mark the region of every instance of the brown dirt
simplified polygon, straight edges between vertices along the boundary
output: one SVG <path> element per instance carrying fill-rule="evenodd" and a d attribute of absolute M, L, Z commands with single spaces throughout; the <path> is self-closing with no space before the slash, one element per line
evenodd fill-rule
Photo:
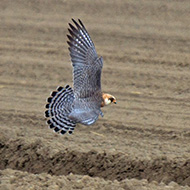
<path fill-rule="evenodd" d="M 50 1 L 2 0 L 0 4 L 0 62 L 1 66 L 0 83 L 0 130 L 0 189 L 73 189 L 126 189 L 130 190 L 155 189 L 190 189 L 190 52 L 190 6 L 189 1 L 124 1 L 120 0 L 114 1 L 99 0 L 94 2 L 82 0 L 78 1 Z M 98 122 L 92 126 L 77 126 L 73 135 L 60 136 L 48 129 L 43 116 L 45 101 L 51 91 L 59 85 L 72 84 L 72 70 L 66 40 L 67 28 L 71 18 L 80 18 L 85 24 L 96 46 L 97 51 L 104 59 L 104 66 L 102 78 L 103 89 L 116 97 L 118 104 L 103 108 L 104 118 L 100 118 Z"/>

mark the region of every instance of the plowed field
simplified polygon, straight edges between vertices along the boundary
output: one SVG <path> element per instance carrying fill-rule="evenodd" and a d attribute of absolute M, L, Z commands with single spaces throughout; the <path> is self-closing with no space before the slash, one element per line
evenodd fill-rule
<path fill-rule="evenodd" d="M 145 1 L 101 0 L 93 1 L 36 0 L 32 1 L 18 0 L 0 0 L 0 97 L 0 189 L 7 190 L 46 189 L 50 190 L 65 189 L 112 189 L 141 190 L 190 189 L 190 18 L 190 5 L 189 0 L 179 1 L 155 1 L 149 0 Z M 104 116 L 91 126 L 78 125 L 72 135 L 67 134 L 63 136 L 54 133 L 46 126 L 44 115 L 46 100 L 50 93 L 58 86 L 72 85 L 72 72 L 66 36 L 69 21 L 70 23 L 72 18 L 81 19 L 88 30 L 94 42 L 97 52 L 104 58 L 104 66 L 102 76 L 102 87 L 104 91 L 114 95 L 117 99 L 117 105 L 112 105 L 102 109 Z"/>

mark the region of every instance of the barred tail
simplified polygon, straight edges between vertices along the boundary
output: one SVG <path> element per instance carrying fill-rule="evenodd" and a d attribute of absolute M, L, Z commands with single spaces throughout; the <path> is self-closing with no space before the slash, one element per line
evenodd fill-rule
<path fill-rule="evenodd" d="M 57 90 L 52 92 L 50 97 L 48 98 L 47 99 L 48 105 L 47 103 L 45 107 L 48 109 L 45 112 L 45 117 L 48 118 L 47 123 L 48 124 L 50 128 L 54 130 L 54 132 L 57 132 L 61 134 L 65 134 L 68 131 L 70 135 L 72 133 L 76 125 L 76 123 L 70 119 L 69 120 L 68 116 L 72 109 L 72 105 L 74 98 L 74 96 L 72 88 L 68 85 L 64 88 L 62 87 L 58 87 Z"/>

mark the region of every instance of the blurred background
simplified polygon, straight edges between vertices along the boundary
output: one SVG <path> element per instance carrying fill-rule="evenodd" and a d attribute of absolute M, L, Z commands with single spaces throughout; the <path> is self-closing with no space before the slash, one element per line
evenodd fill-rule
<path fill-rule="evenodd" d="M 33 0 L 29 1 L 21 0 L 0 0 L 0 7 L 0 99 L 1 157 L 0 155 L 2 177 L 13 175 L 20 179 L 21 174 L 14 174 L 19 170 L 31 173 L 47 173 L 53 175 L 63 175 L 64 180 L 68 180 L 64 176 L 70 173 L 99 177 L 98 182 L 102 188 L 109 184 L 103 180 L 112 180 L 112 186 L 116 188 L 120 187 L 125 189 L 126 183 L 133 184 L 127 188 L 132 188 L 136 182 L 141 187 L 142 183 L 138 181 L 118 183 L 113 180 L 146 179 L 146 186 L 155 189 L 159 189 L 158 185 L 150 184 L 151 181 L 163 182 L 167 184 L 173 181 L 179 185 L 190 185 L 190 92 L 190 4 L 188 0 L 181 1 L 149 0 L 140 1 L 136 0 L 100 0 L 92 1 L 82 0 L 78 1 L 72 0 Z M 114 95 L 117 99 L 117 105 L 112 105 L 103 109 L 104 117 L 99 119 L 93 126 L 77 126 L 73 135 L 61 136 L 52 132 L 45 123 L 44 115 L 46 100 L 50 93 L 58 86 L 72 85 L 72 70 L 67 42 L 68 23 L 72 22 L 71 18 L 81 19 L 88 31 L 95 45 L 98 55 L 103 57 L 104 65 L 102 76 L 102 87 L 104 91 Z M 76 161 L 71 155 L 78 156 Z M 77 181 L 73 177 L 73 185 Z M 37 151 L 40 156 L 35 157 Z M 18 185 L 15 180 L 14 187 Z M 45 159 L 47 165 L 43 165 Z M 10 168 L 15 170 L 4 170 Z M 89 177 L 89 181 L 94 180 Z M 166 188 L 163 184 L 162 189 Z M 85 160 L 89 161 L 84 164 Z"/>

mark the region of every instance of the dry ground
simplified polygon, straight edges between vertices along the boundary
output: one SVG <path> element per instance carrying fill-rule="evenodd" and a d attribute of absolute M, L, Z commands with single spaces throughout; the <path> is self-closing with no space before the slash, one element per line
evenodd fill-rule
<path fill-rule="evenodd" d="M 190 5 L 189 0 L 179 1 L 164 0 L 154 1 L 150 0 L 144 1 L 133 0 L 129 1 L 99 0 L 93 2 L 85 0 L 78 1 L 44 0 L 27 1 L 23 0 L 0 0 L 0 7 L 0 97 L 0 170 L 0 189 L 4 190 L 19 189 L 107 189 L 122 189 L 133 190 L 152 189 L 156 190 L 171 189 L 190 189 L 190 34 Z M 102 77 L 102 83 L 103 89 L 117 97 L 118 104 L 103 109 L 104 115 L 97 123 L 90 127 L 78 125 L 75 130 L 74 134 L 61 136 L 54 133 L 47 127 L 43 116 L 45 101 L 51 91 L 59 85 L 72 84 L 72 70 L 66 41 L 67 27 L 72 18 L 80 18 L 86 26 L 95 44 L 98 54 L 104 57 L 104 67 Z"/>

